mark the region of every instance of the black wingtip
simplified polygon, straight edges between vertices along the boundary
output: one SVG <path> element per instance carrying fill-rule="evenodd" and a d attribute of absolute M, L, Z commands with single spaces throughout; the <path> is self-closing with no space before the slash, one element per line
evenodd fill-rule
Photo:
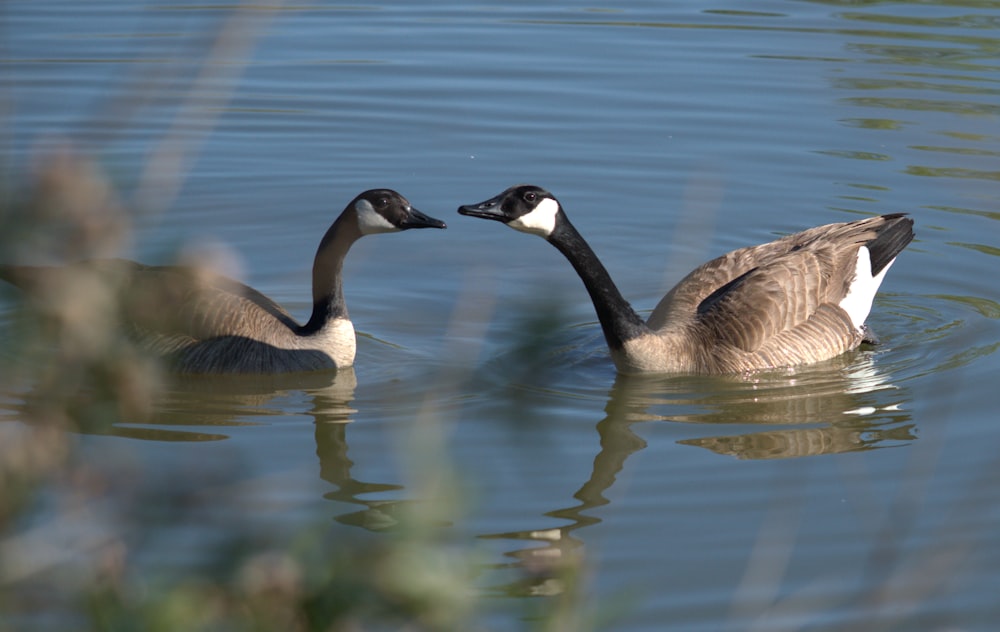
<path fill-rule="evenodd" d="M 871 258 L 872 274 L 878 274 L 916 237 L 913 229 L 914 221 L 904 213 L 895 213 L 881 216 L 886 221 L 877 231 L 876 237 L 867 244 Z"/>

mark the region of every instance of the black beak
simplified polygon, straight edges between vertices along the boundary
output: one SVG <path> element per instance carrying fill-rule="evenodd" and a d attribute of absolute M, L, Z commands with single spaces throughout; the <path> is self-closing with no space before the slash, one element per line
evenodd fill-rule
<path fill-rule="evenodd" d="M 462 215 L 504 222 L 508 221 L 507 216 L 503 213 L 500 201 L 501 196 L 498 196 L 477 204 L 459 206 L 458 213 Z"/>
<path fill-rule="evenodd" d="M 399 229 L 428 228 L 438 228 L 443 229 L 447 227 L 445 222 L 429 216 L 414 208 L 410 207 L 406 216 L 399 225 Z"/>

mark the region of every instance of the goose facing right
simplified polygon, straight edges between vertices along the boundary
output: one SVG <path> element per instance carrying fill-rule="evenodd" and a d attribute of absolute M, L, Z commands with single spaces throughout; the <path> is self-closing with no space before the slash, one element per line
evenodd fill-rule
<path fill-rule="evenodd" d="M 895 258 L 914 237 L 912 220 L 903 214 L 890 214 L 811 228 L 764 244 L 735 250 L 697 267 L 665 295 L 645 322 L 622 296 L 603 264 L 569 220 L 558 200 L 549 191 L 533 185 L 517 185 L 482 203 L 460 206 L 459 214 L 502 222 L 514 229 L 544 237 L 570 261 L 590 294 L 614 363 L 621 373 L 733 374 L 795 366 L 829 359 L 856 348 L 870 337 L 864 324 L 878 288 Z"/>
<path fill-rule="evenodd" d="M 244 284 L 201 268 L 182 266 L 149 266 L 122 259 L 89 260 L 61 267 L 0 265 L 0 277 L 19 287 L 43 295 L 69 290 L 87 276 L 100 278 L 103 286 L 116 288 L 119 324 L 143 347 L 166 360 L 174 372 L 200 374 L 272 374 L 352 367 L 356 351 L 355 329 L 348 315 L 343 289 L 342 272 L 345 257 L 355 241 L 367 235 L 421 228 L 446 228 L 445 223 L 416 210 L 401 194 L 389 189 L 372 189 L 355 196 L 322 237 L 315 255 L 312 273 L 312 313 L 306 324 L 298 324 L 288 312 L 270 298 Z"/>

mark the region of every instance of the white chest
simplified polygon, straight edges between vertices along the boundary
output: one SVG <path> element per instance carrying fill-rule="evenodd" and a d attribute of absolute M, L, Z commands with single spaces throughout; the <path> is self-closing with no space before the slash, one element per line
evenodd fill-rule
<path fill-rule="evenodd" d="M 356 335 L 354 327 L 350 320 L 341 318 L 333 320 L 317 334 L 316 342 L 319 349 L 331 357 L 338 368 L 348 367 L 353 365 L 356 353 Z"/>
<path fill-rule="evenodd" d="M 356 355 L 356 339 L 355 330 L 350 320 L 340 318 L 331 320 L 320 331 L 308 336 L 297 336 L 286 343 L 279 345 L 283 348 L 291 350 L 312 350 L 321 352 L 331 358 L 335 368 L 343 368 L 352 366 Z"/>

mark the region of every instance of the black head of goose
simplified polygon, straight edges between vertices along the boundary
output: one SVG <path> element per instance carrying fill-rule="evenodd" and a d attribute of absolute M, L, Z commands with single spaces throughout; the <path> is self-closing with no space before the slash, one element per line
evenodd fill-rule
<path fill-rule="evenodd" d="M 815 227 L 765 244 L 735 250 L 697 267 L 669 291 L 645 322 L 622 296 L 595 253 L 570 222 L 557 198 L 543 188 L 519 184 L 484 202 L 459 207 L 459 214 L 499 221 L 519 231 L 542 236 L 567 257 L 588 290 L 616 367 L 625 374 L 642 372 L 728 374 L 792 366 L 829 359 L 859 346 L 867 338 L 866 321 L 876 292 L 897 255 L 914 237 L 912 220 L 901 213 Z"/>
<path fill-rule="evenodd" d="M 355 333 L 347 311 L 343 292 L 342 273 L 344 259 L 351 245 L 362 236 L 420 228 L 446 228 L 446 224 L 415 209 L 402 195 L 387 188 L 365 191 L 352 200 L 323 235 L 316 253 L 312 273 L 312 314 L 306 325 L 299 325 L 282 307 L 261 293 L 235 280 L 192 266 L 148 266 L 121 259 L 93 260 L 60 267 L 0 266 L 0 277 L 28 290 L 52 284 L 55 278 L 68 278 L 75 273 L 98 274 L 119 288 L 120 322 L 141 345 L 164 357 L 176 372 L 206 374 L 250 373 L 269 374 L 347 367 L 353 365 L 356 349 Z"/>

